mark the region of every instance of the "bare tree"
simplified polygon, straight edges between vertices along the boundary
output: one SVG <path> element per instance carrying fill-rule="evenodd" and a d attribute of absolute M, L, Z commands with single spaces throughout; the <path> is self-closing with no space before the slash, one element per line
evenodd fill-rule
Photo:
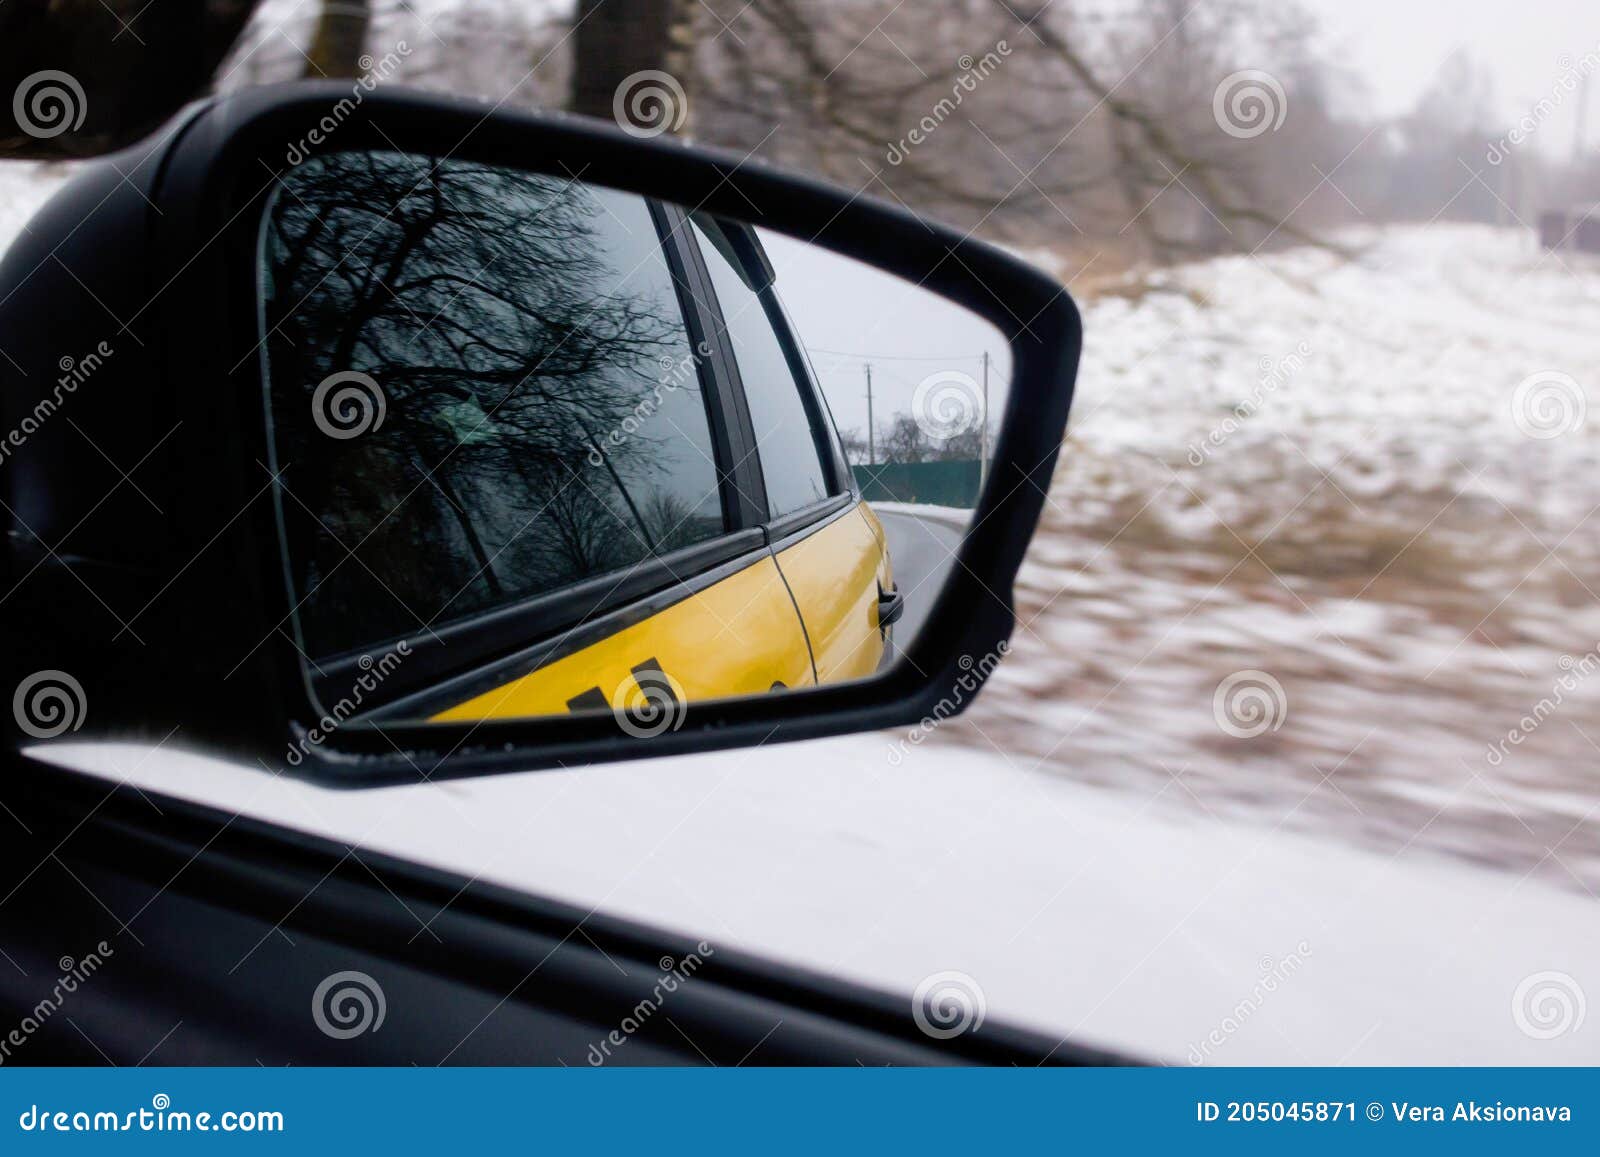
<path fill-rule="evenodd" d="M 893 416 L 887 425 L 881 428 L 877 436 L 878 455 L 881 462 L 910 464 L 932 460 L 936 454 L 936 449 L 922 428 L 911 415 L 901 413 Z"/>
<path fill-rule="evenodd" d="M 360 76 L 363 71 L 359 63 L 365 47 L 372 16 L 369 0 L 323 0 L 315 30 L 306 57 L 304 76 L 309 79 Z"/>
<path fill-rule="evenodd" d="M 617 101 L 618 93 L 631 78 L 642 72 L 663 72 L 671 76 L 686 97 L 689 80 L 688 56 L 692 49 L 692 0 L 580 0 L 576 19 L 570 105 L 571 111 L 610 120 L 618 108 L 631 120 L 641 123 L 650 112 L 626 101 Z M 672 109 L 672 130 L 681 132 L 686 126 L 687 104 Z"/>
<path fill-rule="evenodd" d="M 591 191 L 563 180 L 457 161 L 429 164 L 403 155 L 347 153 L 303 161 L 285 180 L 293 194 L 276 201 L 266 241 L 273 291 L 265 304 L 274 408 L 282 416 L 277 443 L 286 471 L 306 588 L 325 591 L 311 615 L 326 638 L 358 641 L 361 625 L 387 621 L 391 603 L 453 615 L 497 600 L 504 590 L 544 589 L 627 564 L 648 552 L 696 541 L 722 527 L 710 460 L 679 454 L 685 436 L 673 421 L 650 416 L 673 405 L 704 415 L 697 381 L 663 390 L 660 369 L 690 356 L 664 264 L 657 281 L 615 265 L 604 240 L 610 216 Z M 378 384 L 387 416 L 354 442 L 330 439 L 311 421 L 320 382 L 352 370 Z M 707 494 L 661 495 L 660 490 L 700 478 Z M 342 565 L 346 543 L 357 543 L 370 570 Z M 372 573 L 384 575 L 388 587 L 373 593 Z M 471 581 L 461 582 L 461 559 L 470 559 Z"/>
<path fill-rule="evenodd" d="M 1203 11 L 1169 0 L 1113 14 L 1084 15 L 1068 0 L 1046 6 L 1002 0 L 957 0 L 932 21 L 885 0 L 756 0 L 748 5 L 708 0 L 694 67 L 699 136 L 809 169 L 998 237 L 1031 244 L 1133 245 L 1158 258 L 1253 247 L 1265 240 L 1317 241 L 1314 225 L 1331 191 L 1303 204 L 1318 183 L 1306 150 L 1334 165 L 1343 137 L 1324 110 L 1298 8 L 1255 0 L 1220 0 Z M 1265 59 L 1295 114 L 1295 133 L 1233 136 L 1212 115 L 1219 81 Z"/>

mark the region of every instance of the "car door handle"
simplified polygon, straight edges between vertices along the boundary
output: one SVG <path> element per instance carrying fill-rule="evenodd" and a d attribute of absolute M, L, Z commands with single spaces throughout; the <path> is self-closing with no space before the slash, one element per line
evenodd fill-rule
<path fill-rule="evenodd" d="M 904 596 L 896 589 L 892 588 L 886 591 L 880 585 L 878 599 L 878 625 L 880 629 L 892 625 L 902 616 L 904 609 Z"/>

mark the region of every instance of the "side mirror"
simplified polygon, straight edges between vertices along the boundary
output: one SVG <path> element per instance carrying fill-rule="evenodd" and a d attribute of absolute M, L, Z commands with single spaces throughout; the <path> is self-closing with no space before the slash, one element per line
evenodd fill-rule
<path fill-rule="evenodd" d="M 137 152 L 85 170 L 38 214 L 0 263 L 1 491 L 8 532 L 0 573 L 0 616 L 17 743 L 127 734 L 217 747 L 328 782 L 361 785 L 752 745 L 904 724 L 961 711 L 1006 651 L 1015 574 L 1051 483 L 1081 347 L 1078 313 L 1062 286 L 1004 253 L 894 207 L 740 158 L 561 117 L 536 117 L 427 96 L 313 84 L 244 92 L 198 106 Z"/>
<path fill-rule="evenodd" d="M 255 11 L 257 0 L 164 0 L 162 4 L 132 7 L 96 3 L 93 10 L 38 3 L 0 6 L 0 94 L 0 157 L 57 160 L 103 155 L 135 143 L 166 121 L 187 102 L 204 95 Z"/>

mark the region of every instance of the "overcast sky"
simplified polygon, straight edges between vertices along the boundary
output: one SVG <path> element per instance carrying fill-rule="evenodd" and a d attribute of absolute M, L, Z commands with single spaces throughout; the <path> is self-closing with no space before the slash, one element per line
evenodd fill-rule
<path fill-rule="evenodd" d="M 1375 113 L 1391 114 L 1406 111 L 1427 88 L 1447 59 L 1456 52 L 1466 52 L 1487 70 L 1496 88 L 1493 112 L 1509 125 L 1543 97 L 1549 97 L 1564 71 L 1578 73 L 1587 54 L 1600 59 L 1600 0 L 1304 0 L 1321 23 L 1326 57 L 1346 64 L 1365 81 Z M 1564 108 L 1540 132 L 1541 145 L 1565 151 L 1571 147 L 1575 123 L 1576 97 L 1568 97 Z M 1600 141 L 1600 79 L 1591 85 L 1587 140 Z"/>
<path fill-rule="evenodd" d="M 979 414 L 984 377 L 982 354 L 989 353 L 989 403 L 995 429 L 1004 408 L 1010 376 L 1010 350 L 1004 336 L 989 323 L 925 290 L 819 247 L 761 229 L 762 240 L 777 273 L 777 289 L 809 356 L 839 428 L 864 433 L 867 426 L 865 364 L 873 365 L 874 425 L 885 426 L 897 412 L 911 413 L 919 385 L 928 382 L 924 396 L 946 395 L 946 405 L 972 404 L 971 414 Z"/>

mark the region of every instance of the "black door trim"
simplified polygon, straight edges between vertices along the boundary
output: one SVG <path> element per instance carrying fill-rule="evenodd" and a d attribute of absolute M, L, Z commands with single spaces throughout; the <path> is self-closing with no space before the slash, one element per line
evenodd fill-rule
<path fill-rule="evenodd" d="M 746 276 L 761 287 L 755 290 L 769 325 L 777 336 L 795 386 L 801 397 L 817 453 L 832 495 L 852 490 L 849 474 L 842 471 L 831 413 L 810 370 L 808 362 L 774 288 L 776 278 L 754 226 L 697 213 L 693 215 L 703 229 L 708 218 L 731 237 L 733 251 L 746 267 Z"/>
<path fill-rule="evenodd" d="M 768 557 L 762 530 L 753 527 L 670 555 L 645 560 L 626 572 L 601 576 L 538 601 L 561 602 L 562 617 L 553 614 L 535 630 L 517 636 L 486 623 L 479 629 L 502 636 L 502 653 L 494 661 L 427 684 L 408 696 L 391 702 L 370 717 L 375 720 L 423 719 L 510 682 L 595 643 L 695 595 Z"/>
<path fill-rule="evenodd" d="M 839 519 L 856 506 L 856 500 L 852 494 L 845 492 L 771 520 L 766 527 L 769 544 L 775 554 Z"/>
<path fill-rule="evenodd" d="M 767 518 L 768 502 L 753 429 L 733 355 L 723 336 L 723 321 L 699 247 L 688 224 L 688 215 L 678 206 L 656 202 L 666 226 L 667 244 L 681 294 L 687 293 L 683 311 L 694 316 L 696 349 L 706 355 L 702 365 L 722 408 L 722 420 L 728 441 L 728 478 L 735 495 L 737 520 L 731 524 L 737 528 L 761 525 Z"/>

